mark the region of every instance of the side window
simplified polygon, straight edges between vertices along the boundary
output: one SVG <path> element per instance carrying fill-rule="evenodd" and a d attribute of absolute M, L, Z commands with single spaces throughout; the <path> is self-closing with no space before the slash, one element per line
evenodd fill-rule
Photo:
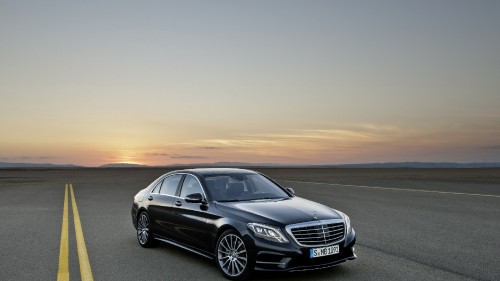
<path fill-rule="evenodd" d="M 164 179 L 160 189 L 160 194 L 169 195 L 175 195 L 178 185 L 182 177 L 183 176 L 179 174 L 175 174 Z"/>
<path fill-rule="evenodd" d="M 161 185 L 162 184 L 162 180 L 160 180 L 151 191 L 151 193 L 158 193 Z"/>
<path fill-rule="evenodd" d="M 202 189 L 199 182 L 198 181 L 194 176 L 190 175 L 186 175 L 186 177 L 183 183 L 180 196 L 181 198 L 185 198 L 186 196 L 191 194 L 198 193 L 203 194 Z"/>

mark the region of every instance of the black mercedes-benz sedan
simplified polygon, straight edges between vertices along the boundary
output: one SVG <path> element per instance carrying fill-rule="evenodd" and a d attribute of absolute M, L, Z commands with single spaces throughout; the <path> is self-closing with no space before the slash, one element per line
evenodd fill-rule
<path fill-rule="evenodd" d="M 295 271 L 325 268 L 356 258 L 354 253 L 355 233 L 348 216 L 342 212 L 318 203 L 295 196 L 292 188 L 285 188 L 263 174 L 253 171 L 241 169 L 219 169 L 194 169 L 174 171 L 163 175 L 135 195 L 132 210 L 132 222 L 137 231 L 138 242 L 143 247 L 152 247 L 159 241 L 169 243 L 214 260 L 223 275 L 232 280 L 246 280 L 254 270 L 273 271 Z"/>

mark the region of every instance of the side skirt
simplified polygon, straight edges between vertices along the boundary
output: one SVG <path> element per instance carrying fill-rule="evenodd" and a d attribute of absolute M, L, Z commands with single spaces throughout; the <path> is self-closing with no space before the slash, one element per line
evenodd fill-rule
<path fill-rule="evenodd" d="M 209 259 L 213 259 L 212 260 L 215 258 L 211 255 L 209 255 L 199 250 L 188 247 L 178 243 L 172 240 L 164 238 L 154 237 L 154 239 L 176 246 L 183 249 L 199 255 Z"/>

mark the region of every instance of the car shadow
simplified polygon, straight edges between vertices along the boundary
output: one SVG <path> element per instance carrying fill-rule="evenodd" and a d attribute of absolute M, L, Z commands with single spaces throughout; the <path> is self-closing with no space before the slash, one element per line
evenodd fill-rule
<path fill-rule="evenodd" d="M 348 279 L 357 274 L 352 267 L 345 263 L 344 263 L 328 268 L 316 270 L 292 272 L 270 272 L 256 271 L 252 276 L 251 280 L 262 281 L 281 280 L 285 278 L 288 280 L 317 280 Z M 204 271 L 207 271 L 219 275 L 220 273 L 216 266 L 214 261 L 212 260 L 190 252 L 164 242 L 160 242 L 156 250 L 163 252 L 169 255 L 175 256 L 177 261 L 182 261 L 181 263 L 189 264 L 189 267 L 193 268 L 198 267 Z M 225 280 L 220 274 L 221 280 Z"/>
<path fill-rule="evenodd" d="M 343 264 L 341 264 L 330 268 L 315 270 L 292 272 L 255 272 L 252 280 L 262 281 L 269 280 L 277 280 L 281 279 L 292 280 L 330 280 L 338 278 L 346 279 L 354 274 L 353 269 Z"/>

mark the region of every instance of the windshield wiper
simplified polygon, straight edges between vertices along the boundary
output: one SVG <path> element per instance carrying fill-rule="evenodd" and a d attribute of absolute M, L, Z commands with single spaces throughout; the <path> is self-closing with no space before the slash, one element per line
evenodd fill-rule
<path fill-rule="evenodd" d="M 264 198 L 246 199 L 234 199 L 218 200 L 215 201 L 219 202 L 233 202 L 250 201 L 269 200 L 275 200 L 280 201 L 289 199 L 291 198 L 283 197 L 262 197 Z"/>
<path fill-rule="evenodd" d="M 288 199 L 290 198 L 280 197 L 265 197 L 261 198 L 251 199 L 251 201 L 266 200 L 281 200 L 279 201 Z"/>
<path fill-rule="evenodd" d="M 217 200 L 217 202 L 237 202 L 244 201 L 248 201 L 248 199 L 230 199 L 228 200 Z"/>

